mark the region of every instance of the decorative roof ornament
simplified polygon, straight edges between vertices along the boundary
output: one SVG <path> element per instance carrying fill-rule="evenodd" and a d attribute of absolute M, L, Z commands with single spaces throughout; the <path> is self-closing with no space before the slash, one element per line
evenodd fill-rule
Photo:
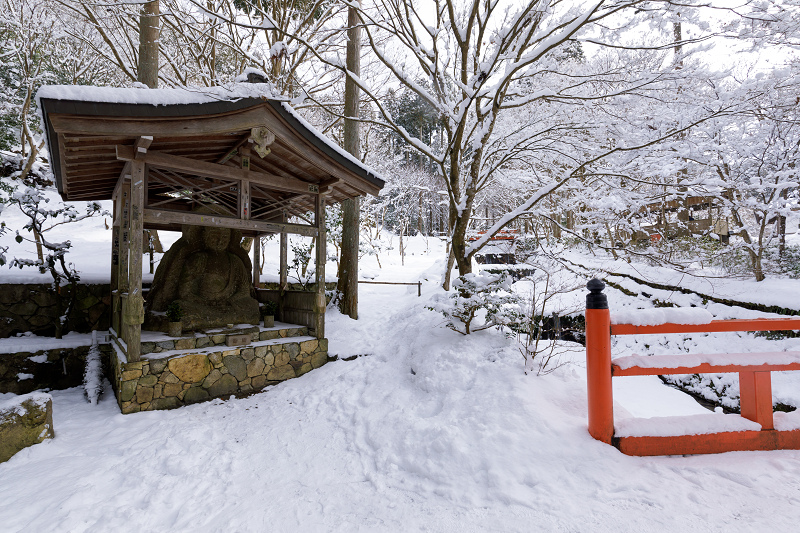
<path fill-rule="evenodd" d="M 251 129 L 251 135 L 250 139 L 254 142 L 254 149 L 258 155 L 262 158 L 266 157 L 271 151 L 269 147 L 275 140 L 275 134 L 265 127 L 256 127 Z"/>

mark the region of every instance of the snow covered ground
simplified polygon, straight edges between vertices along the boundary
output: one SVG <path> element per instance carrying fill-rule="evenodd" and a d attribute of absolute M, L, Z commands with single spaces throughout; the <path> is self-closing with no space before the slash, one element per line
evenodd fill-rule
<path fill-rule="evenodd" d="M 350 361 L 340 360 L 245 399 L 220 400 L 169 411 L 121 415 L 109 392 L 96 407 L 87 403 L 80 388 L 53 392 L 56 439 L 25 449 L 0 467 L 0 531 L 19 531 L 342 531 L 671 531 L 685 529 L 722 532 L 763 530 L 794 531 L 800 514 L 800 451 L 739 452 L 708 456 L 634 458 L 592 439 L 587 433 L 585 371 L 578 352 L 575 362 L 543 377 L 525 373 L 516 342 L 491 329 L 465 337 L 441 326 L 444 318 L 424 308 L 439 289 L 442 243 L 415 237 L 402 267 L 396 249 L 383 256 L 380 270 L 371 258 L 364 261 L 363 270 L 381 281 L 423 281 L 423 298 L 416 297 L 416 287 L 361 285 L 360 318 L 357 322 L 330 310 L 327 323 L 331 355 L 362 356 Z M 709 413 L 688 396 L 662 385 L 657 377 L 616 378 L 617 416 L 659 416 Z M 766 341 L 748 338 L 754 347 Z"/>

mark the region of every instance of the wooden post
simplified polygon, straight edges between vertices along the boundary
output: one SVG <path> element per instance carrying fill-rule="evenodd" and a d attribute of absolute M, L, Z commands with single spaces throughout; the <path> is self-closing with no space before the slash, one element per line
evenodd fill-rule
<path fill-rule="evenodd" d="M 602 292 L 605 286 L 603 282 L 597 279 L 593 279 L 588 282 L 587 287 L 591 292 L 587 296 L 586 313 L 585 317 L 586 327 L 587 386 L 588 400 L 588 423 L 589 433 L 596 439 L 611 444 L 614 433 L 613 418 L 613 398 L 611 364 L 610 333 L 610 315 L 607 298 Z"/>
<path fill-rule="evenodd" d="M 771 371 L 759 372 L 739 372 L 740 392 L 740 416 L 761 424 L 763 430 L 769 430 L 774 429 L 773 418 L 773 406 L 771 384 Z"/>
<path fill-rule="evenodd" d="M 250 182 L 245 180 L 240 180 L 239 185 L 239 218 L 243 220 L 250 220 Z"/>
<path fill-rule="evenodd" d="M 285 294 L 288 288 L 288 237 L 286 232 L 280 232 L 280 245 L 279 284 L 279 315 L 281 320 L 284 321 Z"/>
<path fill-rule="evenodd" d="M 118 281 L 118 293 L 116 301 L 115 314 L 115 322 L 116 326 L 115 330 L 120 338 L 127 343 L 127 329 L 123 320 L 124 308 L 126 304 L 129 290 L 129 273 L 130 231 L 130 182 L 124 178 L 120 190 L 120 243 L 119 258 Z"/>
<path fill-rule="evenodd" d="M 110 282 L 110 290 L 112 302 L 112 308 L 111 326 L 114 331 L 119 332 L 118 312 L 119 306 L 119 277 L 120 247 L 121 229 L 120 231 L 121 205 L 117 191 L 115 191 L 113 198 L 112 223 L 112 252 Z"/>
<path fill-rule="evenodd" d="M 143 228 L 144 193 L 146 174 L 145 163 L 134 159 L 131 163 L 130 255 L 129 272 L 129 293 L 127 301 L 127 307 L 124 314 L 127 327 L 127 357 L 129 362 L 136 362 L 140 360 L 141 350 L 141 325 L 144 319 L 142 288 Z"/>
<path fill-rule="evenodd" d="M 257 234 L 253 238 L 253 279 L 252 279 L 254 288 L 257 288 L 260 280 L 260 275 L 261 267 L 260 263 L 261 255 L 261 236 Z"/>
<path fill-rule="evenodd" d="M 317 289 L 316 300 L 314 308 L 315 322 L 315 334 L 318 339 L 324 338 L 324 324 L 326 303 L 325 294 L 325 265 L 327 260 L 326 247 L 325 216 L 325 196 L 323 192 L 315 197 L 315 221 L 318 231 L 316 246 L 316 279 Z"/>

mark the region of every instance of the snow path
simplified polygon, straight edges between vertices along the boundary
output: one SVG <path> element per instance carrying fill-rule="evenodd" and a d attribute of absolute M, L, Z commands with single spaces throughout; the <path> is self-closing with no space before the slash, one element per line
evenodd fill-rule
<path fill-rule="evenodd" d="M 332 355 L 365 355 L 352 361 L 338 361 L 246 399 L 208 402 L 171 411 L 122 415 L 109 395 L 94 407 L 85 402 L 81 388 L 53 392 L 56 439 L 24 450 L 0 466 L 0 530 L 4 532 L 165 531 L 255 532 L 272 531 L 328 532 L 423 531 L 435 532 L 532 531 L 594 532 L 699 530 L 713 532 L 794 531 L 800 514 L 800 451 L 738 452 L 710 456 L 631 458 L 587 435 L 585 373 L 579 362 L 545 376 L 525 375 L 516 345 L 493 330 L 465 337 L 440 326 L 442 318 L 423 308 L 437 289 L 438 276 L 430 276 L 419 299 L 415 287 L 362 285 L 360 318 L 357 322 L 332 311 L 326 321 Z M 638 416 L 708 413 L 684 395 L 659 385 L 657 377 L 617 379 L 618 417 L 626 411 Z M 441 249 L 423 256 L 416 240 L 417 255 L 407 257 L 404 269 L 396 256 L 382 259 L 381 280 L 412 281 L 425 276 Z"/>

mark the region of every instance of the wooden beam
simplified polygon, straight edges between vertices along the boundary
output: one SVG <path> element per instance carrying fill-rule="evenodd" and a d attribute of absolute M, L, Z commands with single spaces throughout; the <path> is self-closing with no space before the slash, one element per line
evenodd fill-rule
<path fill-rule="evenodd" d="M 134 155 L 135 159 L 139 160 L 144 161 L 144 157 L 147 153 L 148 149 L 153 141 L 153 136 L 141 136 L 134 142 Z"/>
<path fill-rule="evenodd" d="M 155 224 L 213 226 L 259 232 L 265 234 L 270 234 L 284 232 L 313 237 L 317 236 L 319 230 L 315 227 L 298 224 L 258 221 L 260 220 L 244 220 L 216 215 L 212 215 L 151 209 L 144 209 L 144 224 Z"/>
<path fill-rule="evenodd" d="M 156 120 L 141 118 L 99 116 L 95 117 L 60 114 L 49 114 L 48 116 L 55 132 L 76 135 L 107 136 L 133 136 L 151 135 L 156 137 L 169 136 L 186 136 L 222 134 L 251 129 L 275 121 L 273 116 L 263 105 L 252 108 L 220 116 L 160 118 Z"/>
<path fill-rule="evenodd" d="M 342 181 L 340 178 L 329 178 L 319 183 L 319 189 L 320 193 L 325 194 L 329 193 L 332 189 Z"/>
<path fill-rule="evenodd" d="M 189 172 L 197 175 L 232 180 L 247 180 L 262 184 L 272 189 L 303 194 L 314 194 L 318 188 L 317 184 L 312 184 L 297 180 L 266 173 L 242 169 L 199 160 L 182 157 L 151 150 L 144 154 L 141 160 L 156 167 L 182 172 Z M 132 147 L 117 145 L 117 160 L 130 161 L 134 159 L 134 151 Z"/>
<path fill-rule="evenodd" d="M 380 191 L 379 187 L 366 180 L 362 179 L 343 167 L 332 159 L 310 141 L 301 136 L 290 126 L 281 119 L 275 118 L 269 123 L 270 129 L 283 144 L 289 146 L 294 154 L 309 164 L 319 169 L 324 173 L 334 177 L 340 177 L 351 187 L 359 189 L 359 195 L 367 193 L 377 196 Z"/>

